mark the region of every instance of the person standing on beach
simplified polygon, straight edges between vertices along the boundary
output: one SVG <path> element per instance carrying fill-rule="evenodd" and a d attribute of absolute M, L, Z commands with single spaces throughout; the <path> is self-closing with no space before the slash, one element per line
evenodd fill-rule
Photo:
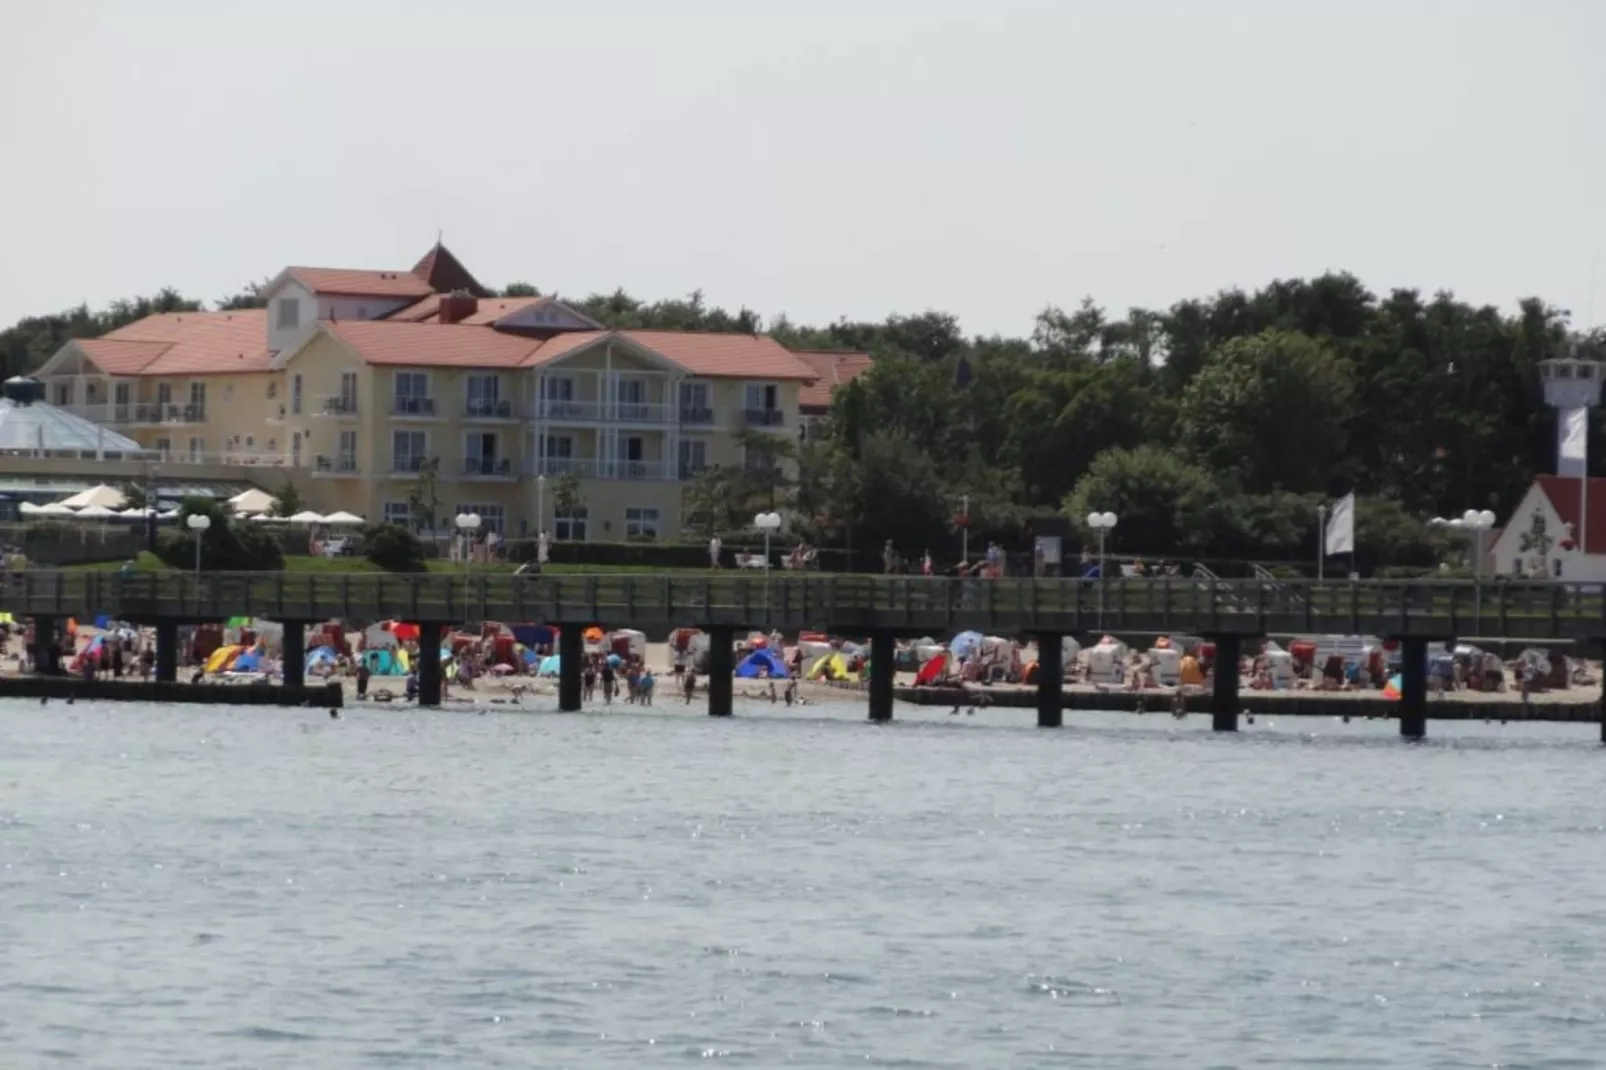
<path fill-rule="evenodd" d="M 639 682 L 640 703 L 645 706 L 652 706 L 653 692 L 655 685 L 655 679 L 651 670 L 644 667 Z"/>
<path fill-rule="evenodd" d="M 616 683 L 616 674 L 612 665 L 606 659 L 602 664 L 600 676 L 603 699 L 605 705 L 611 705 Z"/>
<path fill-rule="evenodd" d="M 356 694 L 359 699 L 365 698 L 371 675 L 367 662 L 364 660 L 359 662 L 356 673 Z"/>

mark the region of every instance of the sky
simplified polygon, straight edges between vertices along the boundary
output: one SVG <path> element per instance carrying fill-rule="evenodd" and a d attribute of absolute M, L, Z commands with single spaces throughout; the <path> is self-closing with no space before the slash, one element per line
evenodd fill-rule
<path fill-rule="evenodd" d="M 486 285 L 523 281 L 573 296 L 619 287 L 648 300 L 703 291 L 708 302 L 813 324 L 944 309 L 971 334 L 1027 334 L 1038 311 L 1090 297 L 1113 311 L 1345 269 L 1378 292 L 1405 286 L 1508 307 L 1530 294 L 1572 311 L 1579 328 L 1606 321 L 1606 98 L 1606 5 L 1592 0 L 1346 0 L 796 1 L 675 0 L 247 3 L 180 0 L 0 0 L 0 321 L 174 287 L 193 298 L 218 299 L 291 265 L 407 269 L 439 234 Z"/>

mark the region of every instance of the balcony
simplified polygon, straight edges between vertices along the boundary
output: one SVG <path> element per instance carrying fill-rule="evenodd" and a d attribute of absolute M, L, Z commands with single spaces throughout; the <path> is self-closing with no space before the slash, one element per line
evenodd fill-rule
<path fill-rule="evenodd" d="M 350 396 L 342 396 L 340 397 L 331 397 L 323 399 L 321 409 L 322 414 L 328 416 L 356 416 L 358 412 L 357 398 Z"/>
<path fill-rule="evenodd" d="M 396 474 L 416 474 L 422 470 L 428 459 L 418 455 L 400 455 L 393 457 L 391 471 Z"/>
<path fill-rule="evenodd" d="M 750 408 L 742 410 L 742 419 L 745 427 L 781 427 L 784 423 L 784 411 L 779 409 Z"/>
<path fill-rule="evenodd" d="M 677 479 L 674 466 L 660 462 L 620 461 L 605 461 L 594 459 L 550 458 L 534 461 L 530 465 L 532 470 L 548 477 L 571 475 L 583 479 L 650 481 Z"/>
<path fill-rule="evenodd" d="M 431 418 L 436 415 L 436 408 L 434 399 L 425 397 L 395 397 L 391 415 L 405 417 L 418 417 Z"/>
<path fill-rule="evenodd" d="M 680 480 L 685 481 L 695 480 L 703 472 L 711 467 L 705 462 L 684 462 L 679 465 L 678 471 Z"/>
<path fill-rule="evenodd" d="M 714 412 L 712 408 L 702 407 L 682 407 L 680 411 L 680 423 L 684 426 L 711 426 L 714 422 Z"/>
<path fill-rule="evenodd" d="M 510 458 L 481 458 L 469 457 L 464 460 L 462 468 L 462 477 L 469 479 L 511 479 L 513 474 Z"/>
<path fill-rule="evenodd" d="M 656 424 L 670 422 L 674 417 L 673 406 L 653 403 L 619 402 L 614 407 L 614 420 L 626 423 L 649 423 Z"/>
<path fill-rule="evenodd" d="M 354 475 L 359 471 L 355 455 L 338 455 L 334 457 L 319 455 L 314 458 L 314 474 L 329 476 Z"/>
<path fill-rule="evenodd" d="M 538 418 L 548 420 L 596 422 L 603 418 L 603 406 L 593 401 L 582 401 L 547 399 L 542 399 L 535 405 Z"/>
<path fill-rule="evenodd" d="M 474 398 L 466 400 L 463 414 L 465 419 L 476 420 L 512 420 L 515 416 L 515 407 L 511 400 Z"/>

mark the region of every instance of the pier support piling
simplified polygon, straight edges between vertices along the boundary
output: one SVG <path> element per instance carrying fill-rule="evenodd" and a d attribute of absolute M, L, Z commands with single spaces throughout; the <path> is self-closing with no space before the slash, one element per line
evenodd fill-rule
<path fill-rule="evenodd" d="M 896 667 L 896 646 L 895 637 L 891 632 L 877 631 L 871 635 L 870 679 L 869 684 L 869 719 L 874 722 L 890 721 L 893 715 L 894 682 Z"/>
<path fill-rule="evenodd" d="M 282 682 L 285 686 L 304 687 L 305 679 L 306 647 L 305 642 L 305 622 L 297 620 L 287 620 L 283 622 Z"/>
<path fill-rule="evenodd" d="M 560 627 L 558 637 L 559 695 L 559 711 L 564 712 L 578 712 L 582 707 L 582 679 L 585 659 L 584 652 L 583 629 L 580 624 L 565 624 Z"/>
<path fill-rule="evenodd" d="M 708 629 L 709 641 L 708 712 L 710 716 L 723 717 L 731 716 L 733 711 L 733 678 L 735 669 L 734 646 L 734 629 L 727 627 L 716 627 Z"/>
<path fill-rule="evenodd" d="M 178 646 L 178 626 L 176 621 L 158 621 L 155 630 L 156 647 L 155 678 L 157 682 L 173 683 L 177 678 Z"/>
<path fill-rule="evenodd" d="M 1063 636 L 1058 633 L 1040 633 L 1037 637 L 1037 723 L 1039 727 L 1061 727 L 1063 723 Z"/>
<path fill-rule="evenodd" d="M 1233 732 L 1238 730 L 1240 670 L 1242 651 L 1242 639 L 1237 635 L 1214 636 L 1216 650 L 1213 673 L 1212 714 L 1212 729 L 1219 732 Z"/>
<path fill-rule="evenodd" d="M 1423 638 L 1406 638 L 1401 640 L 1401 697 L 1399 705 L 1400 733 L 1403 739 L 1422 739 L 1425 735 L 1427 692 L 1427 640 Z"/>
<path fill-rule="evenodd" d="M 442 645 L 444 628 L 440 622 L 423 621 L 419 623 L 418 703 L 420 707 L 439 707 L 442 699 L 442 675 L 440 649 Z"/>
<path fill-rule="evenodd" d="M 58 619 L 51 616 L 35 616 L 33 620 L 34 628 L 34 642 L 31 654 L 36 673 L 40 675 L 55 675 L 60 671 L 55 657 Z"/>

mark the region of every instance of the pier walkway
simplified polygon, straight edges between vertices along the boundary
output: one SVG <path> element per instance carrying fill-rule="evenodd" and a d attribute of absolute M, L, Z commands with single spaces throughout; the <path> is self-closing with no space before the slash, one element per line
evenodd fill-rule
<path fill-rule="evenodd" d="M 0 586 L 0 610 L 47 621 L 101 614 L 158 627 L 158 679 L 173 679 L 177 624 L 249 616 L 294 623 L 401 619 L 420 623 L 426 648 L 452 624 L 485 620 L 660 629 L 694 625 L 711 633 L 710 711 L 730 712 L 732 640 L 739 629 L 815 630 L 869 637 L 872 653 L 869 698 L 872 719 L 892 716 L 894 640 L 900 636 L 945 636 L 964 630 L 1035 636 L 1043 653 L 1038 723 L 1060 725 L 1062 701 L 1058 660 L 1062 636 L 1114 632 L 1201 635 L 1216 641 L 1219 661 L 1235 662 L 1245 639 L 1288 634 L 1362 634 L 1399 639 L 1404 646 L 1401 733 L 1419 737 L 1424 731 L 1427 643 L 1465 636 L 1499 636 L 1542 643 L 1598 642 L 1606 637 L 1606 597 L 1601 586 L 1546 582 L 1201 580 L 1189 577 L 996 580 L 736 572 L 530 576 L 491 574 L 130 573 L 32 569 L 7 576 Z M 561 631 L 560 707 L 579 708 L 579 627 Z M 1218 729 L 1234 729 L 1239 711 L 1236 673 L 1217 673 L 1211 707 Z M 301 628 L 286 627 L 286 682 L 301 683 Z M 439 668 L 425 658 L 419 679 L 425 702 L 439 701 Z"/>

